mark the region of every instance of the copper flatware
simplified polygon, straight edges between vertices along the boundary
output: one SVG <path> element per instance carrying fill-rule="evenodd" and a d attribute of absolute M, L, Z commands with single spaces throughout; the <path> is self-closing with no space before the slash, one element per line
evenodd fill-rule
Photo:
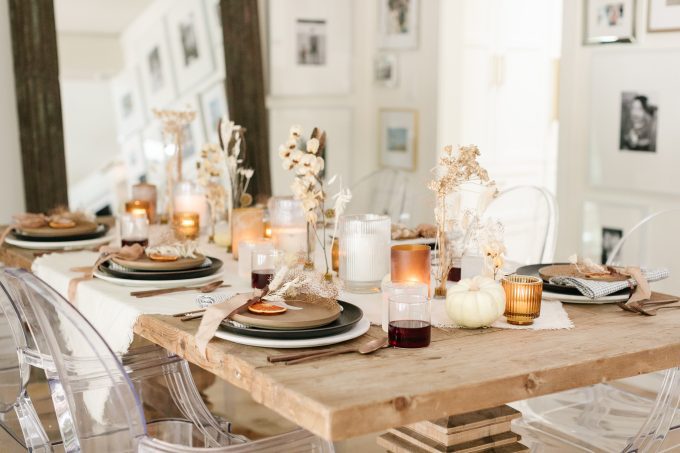
<path fill-rule="evenodd" d="M 223 285 L 223 280 L 217 280 L 201 286 L 185 286 L 152 290 L 136 291 L 131 292 L 130 295 L 139 298 L 153 297 L 155 296 L 187 291 L 197 291 L 203 293 L 209 293 L 219 288 L 230 287 L 230 284 Z"/>
<path fill-rule="evenodd" d="M 201 313 L 205 311 L 205 308 L 201 308 L 196 310 L 188 311 L 174 314 L 173 317 L 184 317 L 190 315 L 196 314 L 197 313 Z"/>
<path fill-rule="evenodd" d="M 300 363 L 312 360 L 319 358 L 355 352 L 364 355 L 370 354 L 387 346 L 388 342 L 387 336 L 376 339 L 373 339 L 356 347 L 326 350 L 326 352 L 317 351 L 317 354 L 310 354 L 311 351 L 300 353 L 296 358 L 295 354 L 285 354 L 286 359 L 282 360 L 277 356 L 268 357 L 269 362 L 277 362 L 284 361 L 288 365 Z"/>

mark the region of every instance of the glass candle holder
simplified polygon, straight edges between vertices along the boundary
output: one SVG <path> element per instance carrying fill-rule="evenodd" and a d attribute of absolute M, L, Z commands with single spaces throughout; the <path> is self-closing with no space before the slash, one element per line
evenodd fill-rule
<path fill-rule="evenodd" d="M 148 201 L 140 200 L 132 200 L 125 203 L 125 212 L 132 215 L 145 217 L 150 220 L 150 205 Z"/>
<path fill-rule="evenodd" d="M 264 235 L 264 224 L 263 222 L 264 212 L 263 208 L 249 207 L 247 208 L 237 208 L 232 211 L 232 217 L 231 221 L 232 229 L 232 253 L 235 260 L 239 260 L 239 241 L 246 240 L 262 239 Z M 250 260 L 249 256 L 245 259 Z"/>
<path fill-rule="evenodd" d="M 276 248 L 285 252 L 293 254 L 296 253 L 306 252 L 308 248 L 307 233 L 307 224 L 302 204 L 302 202 L 291 197 L 271 197 L 268 203 L 270 218 L 271 237 Z"/>
<path fill-rule="evenodd" d="M 418 282 L 426 284 L 428 288 L 428 296 L 432 297 L 429 290 L 431 279 L 431 250 L 428 245 L 416 244 L 405 244 L 401 245 L 392 246 L 391 251 L 391 280 L 394 282 Z"/>
<path fill-rule="evenodd" d="M 342 216 L 340 220 L 339 231 L 339 276 L 344 282 L 347 291 L 360 293 L 378 292 L 383 277 L 389 272 L 390 262 L 391 221 L 388 216 L 369 214 L 360 215 Z"/>
<path fill-rule="evenodd" d="M 239 255 L 245 257 L 251 257 L 254 250 L 258 250 L 265 251 L 274 249 L 272 242 L 266 239 L 247 239 L 239 242 Z M 238 261 L 238 274 L 240 278 L 247 279 L 251 278 L 252 264 L 252 260 L 245 258 Z"/>
<path fill-rule="evenodd" d="M 258 250 L 256 247 L 251 253 L 251 287 L 254 289 L 263 289 L 270 283 L 279 267 L 281 260 L 282 252 L 273 249 L 263 250 Z"/>
<path fill-rule="evenodd" d="M 187 239 L 194 239 L 198 238 L 200 229 L 200 218 L 198 213 L 192 212 L 175 212 L 173 215 L 173 226 L 177 234 Z"/>
<path fill-rule="evenodd" d="M 143 215 L 127 213 L 120 217 L 121 238 L 122 246 L 130 246 L 134 244 L 139 244 L 144 247 L 148 247 L 149 223 L 145 213 Z"/>
<path fill-rule="evenodd" d="M 231 244 L 231 228 L 229 222 L 225 219 L 221 219 L 216 222 L 215 226 L 215 230 L 213 239 L 215 244 L 224 247 L 229 247 Z"/>
<path fill-rule="evenodd" d="M 533 320 L 540 315 L 543 281 L 537 277 L 517 275 L 508 275 L 501 280 L 506 296 L 505 315 L 509 324 L 520 325 L 529 325 L 533 324 Z"/>
<path fill-rule="evenodd" d="M 388 331 L 389 345 L 393 347 L 402 348 L 420 348 L 429 346 L 431 337 L 430 302 L 428 298 L 421 295 L 402 294 L 393 296 L 389 300 L 389 320 Z"/>
<path fill-rule="evenodd" d="M 332 270 L 337 273 L 339 270 L 339 240 L 336 236 L 336 238 L 334 238 L 331 246 L 331 260 Z"/>
<path fill-rule="evenodd" d="M 183 212 L 190 212 L 199 214 L 199 225 L 204 226 L 208 226 L 209 210 L 204 191 L 202 187 L 190 181 L 180 181 L 176 186 L 174 192 L 174 212 L 178 213 Z"/>
<path fill-rule="evenodd" d="M 389 317 L 389 298 L 399 295 L 415 295 L 427 298 L 430 290 L 429 286 L 423 283 L 417 282 L 400 282 L 384 281 L 381 286 L 382 294 L 382 329 L 386 332 L 388 332 Z"/>
<path fill-rule="evenodd" d="M 149 203 L 148 217 L 151 224 L 156 222 L 157 204 L 157 189 L 155 185 L 147 183 L 139 183 L 132 186 L 132 199 L 145 201 Z"/>

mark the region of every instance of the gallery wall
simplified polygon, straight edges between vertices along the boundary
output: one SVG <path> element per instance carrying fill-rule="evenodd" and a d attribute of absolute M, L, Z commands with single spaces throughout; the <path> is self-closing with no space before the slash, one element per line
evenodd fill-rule
<path fill-rule="evenodd" d="M 22 173 L 15 91 L 14 74 L 9 16 L 9 6 L 7 0 L 0 0 L 0 88 L 0 125 L 1 149 L 0 154 L 2 165 L 0 165 L 0 222 L 7 224 L 13 214 L 23 211 L 25 206 L 24 202 Z"/>
<path fill-rule="evenodd" d="M 677 129 L 677 117 L 672 112 L 680 108 L 680 93 L 676 88 L 667 91 L 665 77 L 672 73 L 680 77 L 680 61 L 677 50 L 680 46 L 680 32 L 647 32 L 649 5 L 647 0 L 637 0 L 635 10 L 635 43 L 623 43 L 584 45 L 584 1 L 564 1 L 563 40 L 560 85 L 560 136 L 558 170 L 558 198 L 561 214 L 557 257 L 562 259 L 577 251 L 597 260 L 601 259 L 603 231 L 625 234 L 638 220 L 655 211 L 680 207 L 678 177 L 668 176 L 677 174 L 679 168 L 666 163 L 680 153 L 680 141 L 674 140 Z M 603 87 L 614 86 L 619 91 L 649 90 L 650 94 L 668 93 L 661 99 L 657 99 L 659 109 L 658 138 L 666 143 L 655 152 L 620 151 L 618 147 L 620 104 L 620 95 Z M 603 149 L 601 138 L 608 137 L 612 149 Z M 593 115 L 593 111 L 603 105 L 606 113 Z M 678 232 L 669 232 L 668 244 L 675 244 L 673 237 Z M 604 69 L 608 66 L 619 68 L 619 75 Z M 659 70 L 659 51 L 664 69 Z"/>

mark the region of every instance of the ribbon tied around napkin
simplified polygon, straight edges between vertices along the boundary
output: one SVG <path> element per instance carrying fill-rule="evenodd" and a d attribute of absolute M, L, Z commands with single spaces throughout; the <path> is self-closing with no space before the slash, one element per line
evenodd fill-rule
<path fill-rule="evenodd" d="M 197 347 L 205 358 L 207 345 L 214 335 L 222 321 L 236 313 L 261 300 L 259 296 L 257 296 L 253 293 L 239 293 L 225 301 L 213 304 L 207 307 L 201 321 L 195 336 Z"/>

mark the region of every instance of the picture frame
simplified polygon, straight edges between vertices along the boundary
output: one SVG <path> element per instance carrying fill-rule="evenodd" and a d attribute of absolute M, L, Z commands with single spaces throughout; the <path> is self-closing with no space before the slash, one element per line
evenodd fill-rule
<path fill-rule="evenodd" d="M 674 63 L 680 59 L 680 51 L 674 49 L 652 50 L 593 54 L 591 65 L 591 92 L 598 96 L 591 96 L 589 152 L 589 178 L 592 186 L 617 190 L 637 190 L 642 192 L 680 195 L 680 187 L 667 182 L 677 179 L 680 160 L 677 145 L 680 141 L 680 130 L 675 125 L 675 118 L 680 117 L 680 93 L 677 89 L 677 82 L 680 78 L 680 70 Z"/>
<path fill-rule="evenodd" d="M 214 64 L 213 53 L 204 10 L 204 4 L 200 2 L 190 2 L 176 1 L 166 17 L 166 23 L 168 31 L 169 45 L 174 65 L 179 93 L 183 94 L 209 76 L 215 68 Z"/>
<path fill-rule="evenodd" d="M 211 143 L 219 143 L 217 127 L 219 121 L 225 114 L 228 118 L 228 108 L 224 80 L 220 80 L 201 93 L 200 97 L 202 114 L 204 120 L 203 125 L 206 139 Z"/>
<path fill-rule="evenodd" d="M 205 13 L 209 28 L 210 40 L 214 49 L 221 49 L 223 45 L 223 37 L 222 22 L 220 0 L 205 0 Z"/>
<path fill-rule="evenodd" d="M 418 46 L 419 24 L 419 0 L 379 0 L 378 22 L 378 42 L 379 48 L 386 49 L 416 49 Z"/>
<path fill-rule="evenodd" d="M 376 55 L 374 59 L 374 78 L 377 85 L 387 88 L 395 88 L 398 84 L 398 59 L 396 53 L 385 53 L 381 52 Z"/>
<path fill-rule="evenodd" d="M 414 109 L 381 109 L 379 112 L 379 134 L 380 165 L 383 167 L 411 171 L 415 171 L 417 166 L 418 122 L 418 112 Z"/>
<path fill-rule="evenodd" d="M 175 79 L 172 67 L 170 53 L 164 27 L 162 21 L 158 21 L 150 28 L 146 32 L 143 37 L 138 38 L 140 45 L 137 57 L 138 62 L 136 66 L 139 68 L 147 110 L 166 108 L 176 97 Z"/>
<path fill-rule="evenodd" d="M 200 154 L 202 146 L 207 142 L 204 133 L 203 119 L 198 95 L 187 95 L 172 105 L 172 108 L 176 110 L 192 110 L 196 112 L 196 116 L 194 120 L 185 127 L 184 136 L 184 145 L 182 155 L 182 170 L 184 174 L 189 175 L 195 174 L 196 168 L 196 162 Z"/>
<path fill-rule="evenodd" d="M 648 0 L 648 15 L 647 32 L 669 32 L 680 31 L 680 1 L 676 0 Z"/>
<path fill-rule="evenodd" d="M 352 67 L 352 2 L 348 0 L 292 0 L 285 2 L 270 0 L 268 4 L 270 25 L 269 32 L 270 91 L 273 96 L 338 95 L 345 95 L 351 93 Z"/>
<path fill-rule="evenodd" d="M 119 74 L 111 79 L 111 89 L 117 125 L 118 137 L 124 137 L 141 129 L 144 124 L 144 117 L 145 107 L 143 104 L 137 73 L 134 68 L 126 68 Z"/>
<path fill-rule="evenodd" d="M 631 43 L 635 41 L 636 37 L 636 0 L 585 0 L 584 15 L 584 44 Z"/>
<path fill-rule="evenodd" d="M 146 175 L 146 169 L 147 169 L 141 134 L 135 134 L 126 138 L 120 142 L 120 147 L 126 169 L 126 174 L 129 185 L 135 184 L 141 180 L 139 179 Z"/>

